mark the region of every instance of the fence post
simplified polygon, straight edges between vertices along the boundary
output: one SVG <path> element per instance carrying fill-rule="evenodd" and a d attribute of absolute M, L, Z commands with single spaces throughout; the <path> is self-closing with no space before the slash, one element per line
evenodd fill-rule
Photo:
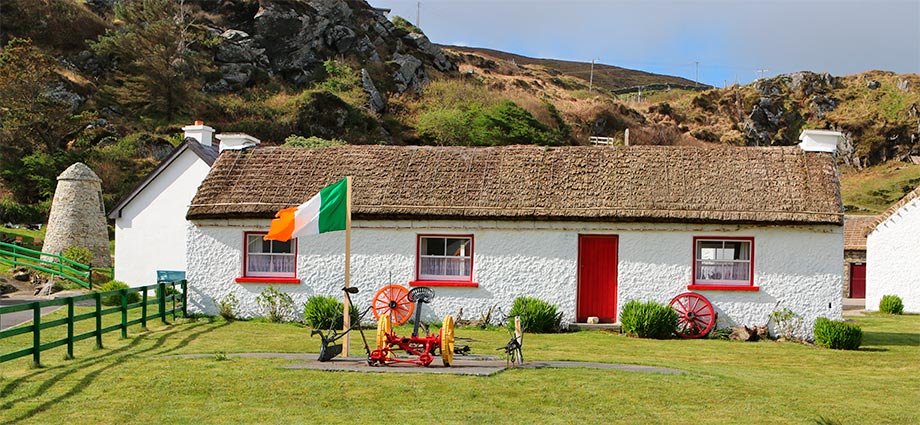
<path fill-rule="evenodd" d="M 73 321 L 74 313 L 74 301 L 73 297 L 68 297 L 67 300 L 68 317 L 67 328 L 67 352 L 65 358 L 67 360 L 71 360 L 74 358 L 73 353 L 74 319 Z"/>
<path fill-rule="evenodd" d="M 173 320 L 175 321 L 176 317 L 176 306 L 177 302 L 176 298 L 176 288 L 175 283 L 174 281 L 170 283 L 171 291 L 170 290 L 172 305 L 171 312 Z"/>
<path fill-rule="evenodd" d="M 92 265 L 91 261 L 88 265 L 88 281 L 89 289 L 92 290 L 93 282 L 92 269 Z"/>
<path fill-rule="evenodd" d="M 142 295 L 141 318 L 141 325 L 144 330 L 147 330 L 146 318 L 147 314 L 148 292 L 147 287 L 144 288 Z"/>
<path fill-rule="evenodd" d="M 101 296 L 99 292 L 95 292 L 94 296 L 96 304 L 95 316 L 96 328 L 96 345 L 97 349 L 103 349 L 102 338 L 102 325 L 101 302 Z"/>
<path fill-rule="evenodd" d="M 128 298 L 127 289 L 120 289 L 121 303 L 121 336 L 123 339 L 127 338 L 127 304 Z"/>
<path fill-rule="evenodd" d="M 158 308 L 160 317 L 163 324 L 169 324 L 166 317 L 165 292 L 165 283 L 161 282 L 158 282 L 157 286 Z"/>
<path fill-rule="evenodd" d="M 40 302 L 37 301 L 33 303 L 33 358 L 32 367 L 39 368 L 41 367 L 40 354 L 41 337 L 40 339 L 41 309 Z"/>
<path fill-rule="evenodd" d="M 182 294 L 182 314 L 184 318 L 188 318 L 187 307 L 187 301 L 188 297 L 187 292 L 188 289 L 187 280 L 183 279 L 180 284 L 181 284 Z"/>

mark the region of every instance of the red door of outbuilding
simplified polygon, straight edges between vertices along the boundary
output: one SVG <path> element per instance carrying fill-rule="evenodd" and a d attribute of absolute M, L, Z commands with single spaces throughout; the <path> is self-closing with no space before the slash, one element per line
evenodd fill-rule
<path fill-rule="evenodd" d="M 851 263 L 850 278 L 850 298 L 865 298 L 866 282 L 866 267 L 864 263 Z"/>
<path fill-rule="evenodd" d="M 578 266 L 578 281 L 577 322 L 585 322 L 588 317 L 595 316 L 599 318 L 601 322 L 615 322 L 616 318 L 617 294 L 617 259 L 618 237 L 610 235 L 579 235 Z"/>

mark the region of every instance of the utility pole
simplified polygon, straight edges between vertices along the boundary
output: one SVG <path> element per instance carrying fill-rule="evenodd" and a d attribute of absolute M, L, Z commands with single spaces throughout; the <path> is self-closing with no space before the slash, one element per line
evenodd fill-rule
<path fill-rule="evenodd" d="M 699 86 L 698 85 L 699 77 L 699 61 L 695 61 L 696 70 L 695 87 Z"/>
<path fill-rule="evenodd" d="M 762 79 L 763 78 L 765 73 L 770 71 L 766 69 L 759 69 L 755 72 L 758 72 L 760 76 L 759 77 L 758 79 Z"/>
<path fill-rule="evenodd" d="M 417 4 L 417 12 L 415 26 L 419 28 L 421 28 L 420 23 L 420 1 L 418 1 Z"/>
<path fill-rule="evenodd" d="M 591 62 L 590 74 L 589 83 L 589 94 L 592 92 L 593 88 L 593 80 L 594 66 L 596 59 L 592 59 Z"/>

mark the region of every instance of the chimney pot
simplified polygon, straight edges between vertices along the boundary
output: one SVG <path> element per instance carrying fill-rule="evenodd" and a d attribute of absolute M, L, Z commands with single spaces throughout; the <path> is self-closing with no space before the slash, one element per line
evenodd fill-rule
<path fill-rule="evenodd" d="M 801 142 L 798 146 L 803 150 L 811 152 L 826 152 L 836 154 L 838 145 L 843 138 L 843 134 L 837 131 L 821 130 L 803 130 L 799 138 Z"/>
<path fill-rule="evenodd" d="M 244 133 L 231 133 L 225 134 L 223 133 L 216 136 L 219 141 L 219 151 L 229 150 L 239 150 L 255 146 L 259 144 L 260 140 L 254 137 Z"/>
<path fill-rule="evenodd" d="M 186 126 L 181 129 L 184 131 L 184 138 L 194 138 L 201 146 L 210 147 L 212 144 L 212 140 L 215 130 L 212 128 L 203 124 L 204 121 L 196 120 L 194 125 Z"/>

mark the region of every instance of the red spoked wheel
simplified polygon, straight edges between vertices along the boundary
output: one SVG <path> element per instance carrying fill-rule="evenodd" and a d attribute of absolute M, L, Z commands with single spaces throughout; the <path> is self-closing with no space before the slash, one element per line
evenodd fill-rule
<path fill-rule="evenodd" d="M 677 325 L 677 335 L 682 338 L 699 338 L 703 337 L 709 333 L 715 325 L 716 321 L 716 314 L 709 300 L 700 294 L 688 292 L 678 295 L 671 300 L 670 307 L 676 311 L 678 316 Z"/>
<path fill-rule="evenodd" d="M 410 319 L 415 306 L 409 299 L 409 290 L 402 286 L 397 284 L 391 284 L 382 288 L 376 293 L 372 302 L 372 310 L 375 318 L 378 319 L 382 316 L 388 314 L 395 325 L 401 325 Z"/>

